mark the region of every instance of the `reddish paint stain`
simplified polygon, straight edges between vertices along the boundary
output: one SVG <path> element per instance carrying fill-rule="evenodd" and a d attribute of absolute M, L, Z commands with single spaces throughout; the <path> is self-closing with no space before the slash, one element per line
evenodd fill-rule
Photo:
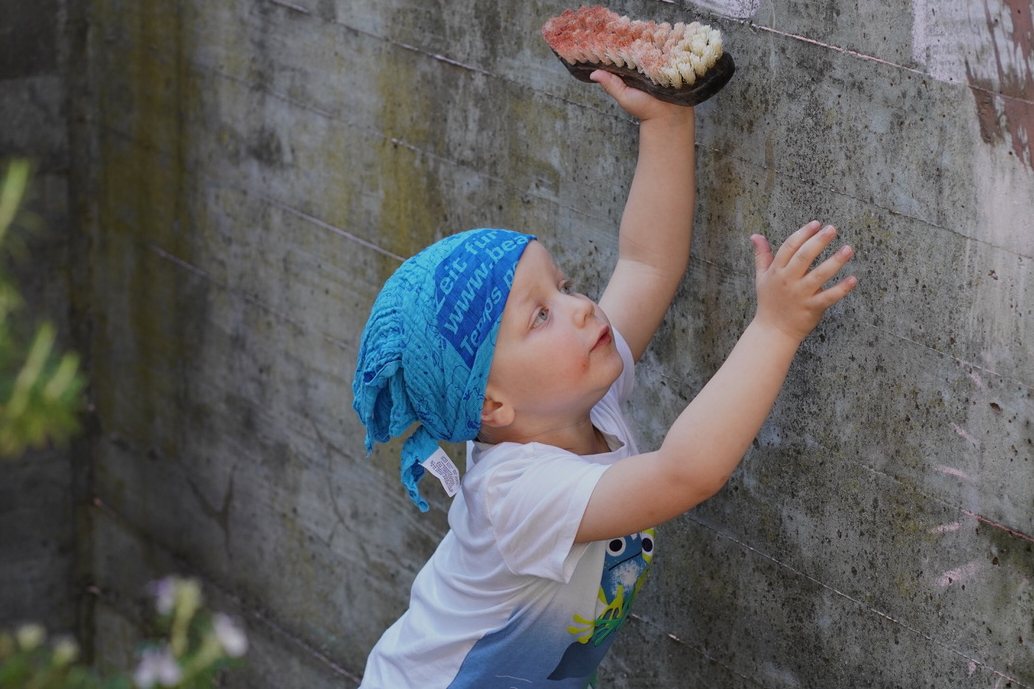
<path fill-rule="evenodd" d="M 1011 27 L 1005 39 L 1007 45 L 999 45 L 996 27 L 1004 18 L 992 14 L 988 4 L 988 0 L 984 0 L 986 23 L 992 40 L 997 70 L 997 80 L 976 78 L 967 62 L 967 76 L 974 95 L 983 140 L 988 143 L 1010 142 L 1014 154 L 1029 167 L 1034 168 L 1031 144 L 1034 137 L 1034 22 L 1030 0 L 1002 0 L 1009 14 Z"/>

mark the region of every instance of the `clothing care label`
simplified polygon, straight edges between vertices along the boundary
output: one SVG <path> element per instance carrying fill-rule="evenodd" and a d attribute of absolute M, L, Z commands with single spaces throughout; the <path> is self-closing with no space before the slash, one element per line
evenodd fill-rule
<path fill-rule="evenodd" d="M 458 469 L 447 454 L 439 447 L 436 451 L 421 463 L 423 467 L 437 478 L 438 478 L 449 497 L 453 497 L 458 491 L 460 483 L 460 475 Z"/>

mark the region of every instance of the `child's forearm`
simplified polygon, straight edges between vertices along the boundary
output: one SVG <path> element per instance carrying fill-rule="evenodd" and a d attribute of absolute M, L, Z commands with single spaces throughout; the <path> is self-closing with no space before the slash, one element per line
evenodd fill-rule
<path fill-rule="evenodd" d="M 826 310 L 853 289 L 858 281 L 850 276 L 825 288 L 854 253 L 845 246 L 814 268 L 813 264 L 834 238 L 836 229 L 812 221 L 790 236 L 774 255 L 763 236 L 752 235 L 757 273 L 758 312 L 723 365 L 673 424 L 659 450 L 616 461 L 601 477 L 588 504 L 576 537 L 579 542 L 612 538 L 667 521 L 714 495 L 725 484 L 771 411 L 801 341 L 813 330 Z"/>
<path fill-rule="evenodd" d="M 688 258 L 695 202 L 695 122 L 692 108 L 675 107 L 669 116 L 642 120 L 640 127 L 640 140 L 638 161 L 620 226 L 620 258 L 647 265 L 672 278 L 676 284 L 682 278 Z"/>
<path fill-rule="evenodd" d="M 739 463 L 769 414 L 783 384 L 800 342 L 778 330 L 761 324 L 756 318 L 744 332 L 724 364 L 673 424 L 659 451 L 675 480 L 693 494 L 691 502 L 695 504 L 707 499 L 721 488 Z"/>
<path fill-rule="evenodd" d="M 580 543 L 611 538 L 662 523 L 706 500 L 720 490 L 742 458 L 770 411 L 800 343 L 756 318 L 748 327 L 721 368 L 674 422 L 658 450 L 621 460 L 608 469 L 598 483 L 585 513 L 576 538 Z"/>
<path fill-rule="evenodd" d="M 695 200 L 694 163 L 694 122 L 692 109 L 671 105 L 654 117 L 643 119 L 640 129 L 639 158 L 620 226 L 618 262 L 600 304 L 625 338 L 636 360 L 640 357 L 662 320 L 684 274 L 688 263 Z"/>

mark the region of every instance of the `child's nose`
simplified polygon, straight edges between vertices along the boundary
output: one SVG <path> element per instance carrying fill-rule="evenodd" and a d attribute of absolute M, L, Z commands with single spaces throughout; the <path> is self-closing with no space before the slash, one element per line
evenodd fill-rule
<path fill-rule="evenodd" d="M 578 325 L 582 325 L 589 321 L 595 310 L 595 305 L 593 301 L 584 295 L 574 294 L 572 297 L 576 300 L 573 307 L 575 320 Z"/>

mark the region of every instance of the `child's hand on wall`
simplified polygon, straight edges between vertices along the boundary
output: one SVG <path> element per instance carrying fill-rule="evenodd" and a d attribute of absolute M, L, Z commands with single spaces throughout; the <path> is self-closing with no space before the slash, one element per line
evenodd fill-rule
<path fill-rule="evenodd" d="M 836 236 L 836 228 L 812 221 L 790 236 L 774 255 L 767 240 L 762 235 L 753 235 L 751 239 L 755 247 L 758 303 L 756 319 L 759 323 L 776 329 L 799 343 L 816 327 L 826 309 L 841 299 L 857 285 L 857 278 L 849 276 L 824 290 L 824 285 L 834 277 L 853 255 L 852 247 L 844 246 L 813 269 L 811 265 Z"/>
<path fill-rule="evenodd" d="M 654 119 L 670 119 L 679 120 L 693 115 L 693 108 L 664 102 L 657 99 L 643 91 L 627 86 L 621 78 L 614 74 L 603 70 L 596 70 L 590 75 L 590 79 L 599 84 L 605 92 L 617 102 L 619 106 L 631 115 L 643 121 Z"/>

